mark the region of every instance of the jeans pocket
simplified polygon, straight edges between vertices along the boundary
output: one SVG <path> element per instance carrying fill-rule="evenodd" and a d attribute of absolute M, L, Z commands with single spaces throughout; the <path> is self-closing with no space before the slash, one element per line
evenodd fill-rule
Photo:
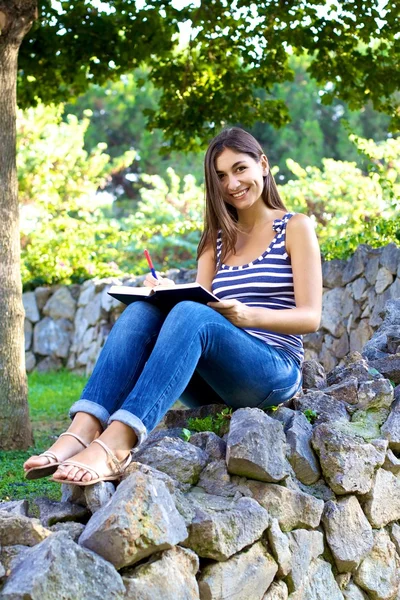
<path fill-rule="evenodd" d="M 292 398 L 297 392 L 301 386 L 301 378 L 294 383 L 287 387 L 277 388 L 273 389 L 258 407 L 259 408 L 266 408 L 270 406 L 278 405 Z"/>

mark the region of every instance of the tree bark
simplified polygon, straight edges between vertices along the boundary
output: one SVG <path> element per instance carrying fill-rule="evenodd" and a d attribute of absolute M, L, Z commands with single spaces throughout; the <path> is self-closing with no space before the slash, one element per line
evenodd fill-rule
<path fill-rule="evenodd" d="M 16 167 L 16 91 L 18 51 L 23 38 L 30 28 L 37 15 L 37 0 L 0 0 L 0 241 L 0 428 L 0 449 L 25 449 L 33 443 L 27 399 L 27 385 L 25 369 L 24 340 L 24 310 L 22 302 L 22 289 L 20 273 L 20 250 L 19 227 L 18 187 Z"/>

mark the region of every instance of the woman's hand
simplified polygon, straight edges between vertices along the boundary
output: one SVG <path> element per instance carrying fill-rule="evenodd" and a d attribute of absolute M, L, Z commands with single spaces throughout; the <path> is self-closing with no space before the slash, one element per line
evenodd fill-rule
<path fill-rule="evenodd" d="M 143 285 L 146 287 L 154 288 L 154 287 L 162 285 L 162 286 L 171 287 L 175 285 L 175 282 L 172 280 L 167 278 L 163 278 L 158 275 L 158 276 L 157 280 L 151 273 L 148 273 L 144 281 Z"/>
<path fill-rule="evenodd" d="M 217 302 L 211 302 L 207 304 L 226 318 L 233 324 L 238 327 L 242 327 L 243 328 L 251 326 L 250 322 L 251 320 L 251 308 L 235 299 L 228 300 Z"/>

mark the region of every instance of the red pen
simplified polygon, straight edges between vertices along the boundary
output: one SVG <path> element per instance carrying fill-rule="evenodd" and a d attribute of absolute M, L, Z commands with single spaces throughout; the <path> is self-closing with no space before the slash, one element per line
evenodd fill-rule
<path fill-rule="evenodd" d="M 151 258 L 147 249 L 145 249 L 144 252 L 144 254 L 148 263 L 151 273 L 152 274 L 154 278 L 158 279 L 157 275 L 152 262 Z"/>

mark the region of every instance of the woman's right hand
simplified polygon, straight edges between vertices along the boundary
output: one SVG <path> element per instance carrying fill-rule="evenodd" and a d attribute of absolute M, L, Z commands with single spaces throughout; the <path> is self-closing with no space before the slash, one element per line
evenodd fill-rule
<path fill-rule="evenodd" d="M 160 285 L 168 287 L 171 287 L 175 285 L 174 281 L 170 279 L 161 277 L 157 274 L 158 278 L 157 279 L 150 273 L 148 273 L 144 281 L 144 286 L 147 287 L 153 288 Z"/>

